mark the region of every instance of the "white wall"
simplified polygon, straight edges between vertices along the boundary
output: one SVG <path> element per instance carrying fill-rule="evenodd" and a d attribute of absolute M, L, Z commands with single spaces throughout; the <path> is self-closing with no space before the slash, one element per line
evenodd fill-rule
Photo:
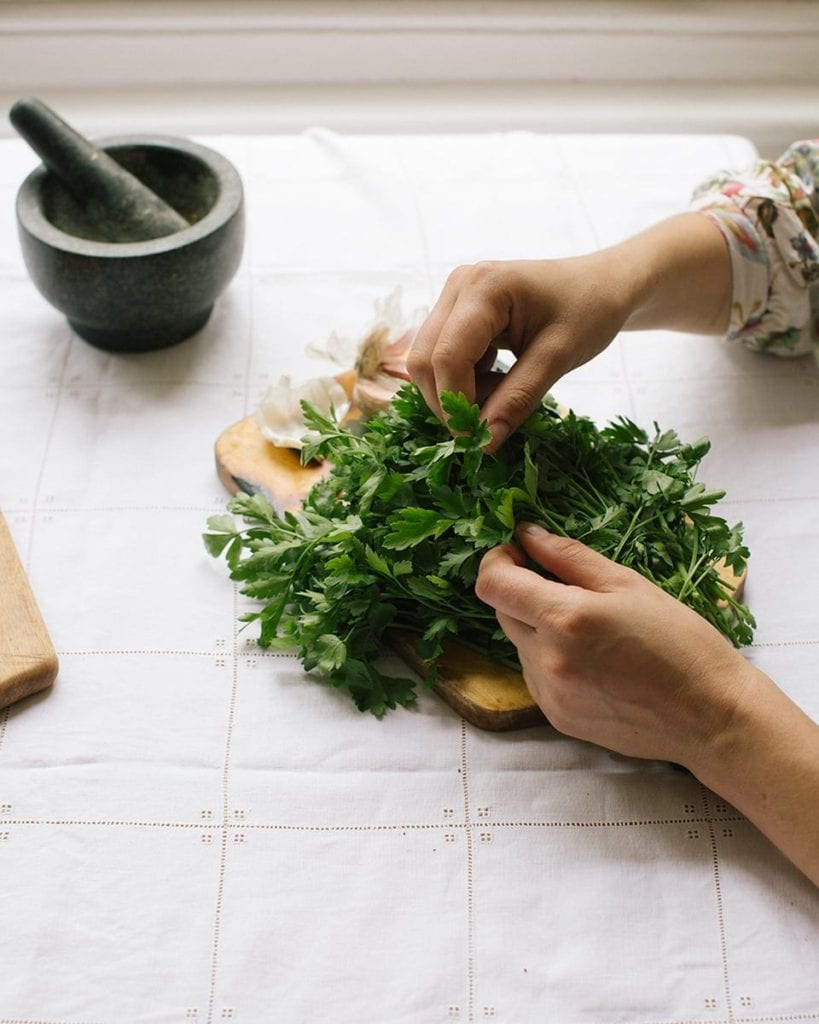
<path fill-rule="evenodd" d="M 474 0 L 321 0 L 34 0 L 25 4 L 0 0 L 0 105 L 6 110 L 19 95 L 38 94 L 89 134 L 147 129 L 183 133 L 289 131 L 315 124 L 351 131 L 476 130 L 521 127 L 544 131 L 661 131 L 734 132 L 750 136 L 764 154 L 773 155 L 794 138 L 819 135 L 819 2 L 802 0 L 666 0 L 511 0 L 479 3 Z M 3 117 L 0 135 L 14 131 Z"/>

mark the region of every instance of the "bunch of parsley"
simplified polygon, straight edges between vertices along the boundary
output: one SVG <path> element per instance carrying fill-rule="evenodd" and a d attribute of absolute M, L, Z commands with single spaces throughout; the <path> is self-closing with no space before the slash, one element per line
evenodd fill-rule
<path fill-rule="evenodd" d="M 279 515 L 261 495 L 239 495 L 227 508 L 245 522 L 241 527 L 230 514 L 211 517 L 204 540 L 211 555 L 223 555 L 242 593 L 263 603 L 242 620 L 259 623 L 259 645 L 297 652 L 304 666 L 349 692 L 359 708 L 382 716 L 387 708 L 410 704 L 416 697 L 414 680 L 383 673 L 377 659 L 391 626 L 416 633 L 418 654 L 429 664 L 428 684 L 433 684 L 442 641 L 451 636 L 503 663 L 518 665 L 515 648 L 498 628 L 494 614 L 472 591 L 483 552 L 513 538 L 517 520 L 538 522 L 554 533 L 574 537 L 620 563 L 633 568 L 700 613 L 739 647 L 752 639 L 753 617 L 735 598 L 715 567 L 720 560 L 740 575 L 749 553 L 743 545 L 741 523 L 731 527 L 709 509 L 725 492 L 708 490 L 693 477 L 710 444 L 706 438 L 686 446 L 672 430 L 650 436 L 625 417 L 599 430 L 589 418 L 561 414 L 545 402 L 495 455 L 483 454 L 490 437 L 477 408 L 460 395 L 442 395 L 449 430 L 430 411 L 415 385 L 406 385 L 388 408 L 357 429 L 347 429 L 306 405 L 307 439 L 302 461 L 320 458 L 331 462 L 332 473 L 313 487 L 299 512 Z"/>

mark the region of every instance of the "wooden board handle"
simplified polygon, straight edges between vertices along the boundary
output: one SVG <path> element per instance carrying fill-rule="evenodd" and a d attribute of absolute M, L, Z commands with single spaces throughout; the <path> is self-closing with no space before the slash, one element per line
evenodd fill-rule
<path fill-rule="evenodd" d="M 0 512 L 0 709 L 46 688 L 54 682 L 58 671 L 58 660 L 3 515 Z"/>

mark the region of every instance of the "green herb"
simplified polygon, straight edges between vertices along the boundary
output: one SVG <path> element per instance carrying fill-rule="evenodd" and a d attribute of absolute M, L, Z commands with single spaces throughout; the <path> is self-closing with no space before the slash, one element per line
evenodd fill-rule
<path fill-rule="evenodd" d="M 547 402 L 493 456 L 483 454 L 490 436 L 477 408 L 460 395 L 444 394 L 441 399 L 453 435 L 431 414 L 415 385 L 406 385 L 388 408 L 354 431 L 304 405 L 309 434 L 301 457 L 329 459 L 333 472 L 313 487 L 298 514 L 279 514 L 258 494 L 232 499 L 228 509 L 245 522 L 241 527 L 231 515 L 212 516 L 204 540 L 212 555 L 224 554 L 233 579 L 262 606 L 242 619 L 258 624 L 260 645 L 297 652 L 305 668 L 348 690 L 359 708 L 382 716 L 387 708 L 410 704 L 416 696 L 414 680 L 385 674 L 377 665 L 387 631 L 394 626 L 418 634 L 417 652 L 430 666 L 426 684 L 436 681 L 436 661 L 446 637 L 454 637 L 498 661 L 517 666 L 516 650 L 498 627 L 493 611 L 475 597 L 473 587 L 481 557 L 490 548 L 513 539 L 517 520 L 537 522 L 556 534 L 571 536 L 640 573 L 697 611 L 739 646 L 752 640 L 753 616 L 734 596 L 716 567 L 721 560 L 739 575 L 747 562 L 740 524 L 731 527 L 709 509 L 723 494 L 694 481 L 696 468 L 710 447 L 707 439 L 684 445 L 673 431 L 655 430 L 653 438 L 624 417 L 599 430 L 591 420 L 571 413 L 563 417 Z"/>

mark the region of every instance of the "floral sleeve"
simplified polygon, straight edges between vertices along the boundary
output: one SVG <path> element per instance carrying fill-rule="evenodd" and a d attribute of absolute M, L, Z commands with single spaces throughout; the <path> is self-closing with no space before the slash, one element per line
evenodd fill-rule
<path fill-rule="evenodd" d="M 728 337 L 756 349 L 765 349 L 780 355 L 799 355 L 811 351 L 819 339 L 819 140 L 795 142 L 778 161 L 760 161 L 744 173 L 723 172 L 701 184 L 694 194 L 691 207 L 709 217 L 721 231 L 729 247 L 733 277 L 733 298 Z"/>

